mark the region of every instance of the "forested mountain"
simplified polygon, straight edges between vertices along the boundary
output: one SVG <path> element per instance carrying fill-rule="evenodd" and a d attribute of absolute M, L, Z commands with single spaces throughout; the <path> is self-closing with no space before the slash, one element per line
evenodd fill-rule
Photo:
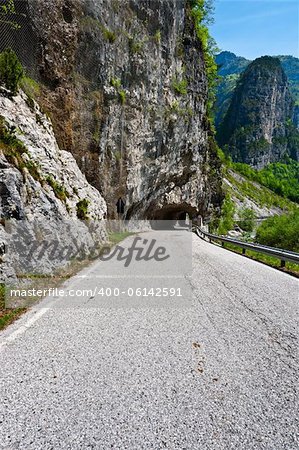
<path fill-rule="evenodd" d="M 235 161 L 247 163 L 256 168 L 262 168 L 271 163 L 280 161 L 287 156 L 297 160 L 298 154 L 299 135 L 292 122 L 294 103 L 289 87 L 287 78 L 279 59 L 265 56 L 257 59 L 249 64 L 238 80 L 230 105 L 223 120 L 219 126 L 217 135 L 219 144 Z"/>
<path fill-rule="evenodd" d="M 216 62 L 218 66 L 218 74 L 221 76 L 217 91 L 217 97 L 215 121 L 217 126 L 220 124 L 229 106 L 239 75 L 244 71 L 251 61 L 243 57 L 237 56 L 233 52 L 223 51 L 216 56 Z M 299 129 L 299 59 L 292 56 L 276 56 L 280 61 L 285 72 L 286 73 L 292 96 L 295 102 L 293 121 Z"/>

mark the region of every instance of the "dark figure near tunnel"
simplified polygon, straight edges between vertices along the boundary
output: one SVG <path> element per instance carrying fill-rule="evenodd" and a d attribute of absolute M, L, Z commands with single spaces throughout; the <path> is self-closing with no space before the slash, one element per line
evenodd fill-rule
<path fill-rule="evenodd" d="M 117 211 L 117 212 L 119 215 L 123 215 L 125 211 L 125 204 L 124 200 L 120 197 L 117 201 L 116 205 Z"/>

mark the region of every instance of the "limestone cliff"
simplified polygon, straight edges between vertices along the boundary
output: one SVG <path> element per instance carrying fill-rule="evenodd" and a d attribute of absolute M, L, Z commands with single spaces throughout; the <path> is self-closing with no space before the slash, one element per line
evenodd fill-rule
<path fill-rule="evenodd" d="M 92 220 L 100 220 L 105 216 L 107 208 L 104 200 L 96 189 L 89 185 L 85 177 L 79 169 L 73 157 L 70 153 L 59 149 L 53 131 L 51 122 L 41 111 L 35 102 L 30 108 L 27 103 L 28 99 L 24 93 L 20 92 L 16 97 L 10 98 L 0 94 L 1 127 L 0 146 L 0 153 L 1 163 L 0 168 L 1 180 L 0 217 L 6 219 L 15 219 L 22 220 L 30 218 L 39 219 L 56 215 L 56 217 L 72 219 L 77 218 L 77 203 L 85 199 L 88 203 L 86 214 Z M 5 145 L 8 138 L 3 135 L 4 133 L 24 145 L 21 153 L 19 148 L 14 149 L 12 145 Z"/>
<path fill-rule="evenodd" d="M 278 58 L 262 57 L 251 63 L 240 77 L 229 108 L 218 132 L 218 140 L 220 145 L 226 148 L 226 152 L 232 156 L 233 160 L 247 163 L 257 168 L 262 168 L 269 163 L 281 161 L 286 155 L 298 161 L 298 148 L 299 136 L 292 120 L 294 112 L 294 103 L 290 93 L 287 78 Z"/>
<path fill-rule="evenodd" d="M 61 149 L 71 152 L 90 183 L 99 190 L 107 202 L 109 217 L 116 217 L 116 200 L 121 196 L 126 202 L 125 216 L 142 218 L 171 217 L 183 212 L 208 215 L 213 205 L 218 205 L 221 197 L 220 167 L 206 114 L 207 82 L 203 52 L 195 31 L 188 0 L 28 0 L 16 2 L 20 17 L 21 30 L 6 32 L 4 45 L 12 45 L 31 76 L 41 85 L 34 94 L 43 108 L 52 118 L 55 134 Z"/>
<path fill-rule="evenodd" d="M 0 97 L 0 244 L 0 281 L 14 279 L 16 267 L 11 258 L 10 245 L 6 246 L 11 234 L 7 232 L 9 223 L 19 223 L 19 237 L 21 233 L 27 246 L 43 240 L 49 245 L 55 241 L 61 250 L 75 243 L 87 253 L 94 248 L 95 243 L 93 237 L 99 242 L 106 238 L 105 229 L 97 224 L 93 233 L 89 230 L 90 224 L 101 223 L 107 212 L 106 203 L 98 191 L 89 184 L 79 168 L 73 156 L 68 152 L 60 150 L 57 144 L 50 121 L 35 102 L 29 102 L 27 96 L 22 92 L 12 98 L 2 87 Z M 69 262 L 62 258 L 54 259 L 48 258 L 35 260 L 30 258 L 31 272 L 49 273 Z M 78 219 L 92 219 L 90 223 Z"/>

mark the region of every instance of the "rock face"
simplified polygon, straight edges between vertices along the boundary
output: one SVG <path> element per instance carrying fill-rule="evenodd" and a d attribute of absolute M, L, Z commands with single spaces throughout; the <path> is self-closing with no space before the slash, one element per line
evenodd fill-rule
<path fill-rule="evenodd" d="M 270 57 L 263 57 L 257 59 L 248 66 L 238 82 L 231 104 L 218 132 L 218 140 L 221 146 L 226 146 L 227 152 L 232 155 L 233 160 L 247 163 L 257 168 L 262 168 L 269 163 L 279 161 L 286 155 L 298 160 L 298 134 L 292 122 L 294 103 L 290 93 L 286 76 L 278 59 Z"/>
<path fill-rule="evenodd" d="M 3 150 L 0 146 L 1 168 L 1 187 L 8 193 L 0 198 L 0 217 L 7 219 L 28 219 L 32 217 L 39 219 L 45 218 L 55 214 L 57 218 L 77 219 L 77 203 L 85 199 L 89 202 L 87 214 L 90 219 L 101 220 L 106 214 L 107 209 L 105 201 L 96 189 L 89 185 L 85 177 L 79 169 L 74 158 L 70 153 L 59 149 L 53 131 L 52 125 L 47 116 L 43 114 L 35 102 L 30 108 L 27 103 L 26 95 L 22 92 L 13 99 L 0 95 L 0 101 L 1 121 L 5 123 L 8 130 L 15 129 L 14 134 L 19 141 L 23 143 L 27 151 L 22 154 L 23 162 L 21 169 L 19 164 L 13 164 L 10 157 L 9 162 Z M 34 172 L 31 167 L 37 168 Z"/>
<path fill-rule="evenodd" d="M 237 56 L 233 52 L 223 51 L 216 56 L 215 60 L 218 67 L 218 74 L 220 79 L 217 85 L 215 113 L 215 125 L 217 129 L 221 123 L 230 105 L 235 88 L 240 75 L 246 68 L 250 62 L 245 58 Z"/>
<path fill-rule="evenodd" d="M 49 244 L 54 238 L 60 248 L 74 244 L 74 238 L 78 246 L 85 249 L 86 254 L 94 245 L 94 238 L 100 241 L 105 239 L 105 229 L 99 225 L 93 234 L 89 232 L 89 225 L 78 219 L 78 214 L 82 219 L 87 218 L 100 222 L 106 215 L 107 210 L 106 203 L 98 191 L 89 184 L 79 168 L 73 156 L 68 152 L 59 149 L 54 135 L 51 122 L 35 102 L 28 102 L 27 96 L 22 92 L 14 98 L 9 98 L 4 91 L 0 96 L 0 110 L 1 114 L 0 137 L 0 214 L 2 220 L 0 227 L 0 281 L 15 277 L 12 259 L 4 255 L 4 245 L 9 239 L 9 234 L 3 226 L 3 219 L 12 223 L 20 222 L 19 236 L 26 233 L 28 246 L 39 239 L 44 239 Z M 47 258 L 42 261 L 31 259 L 33 266 L 31 272 L 38 269 L 39 273 L 48 272 L 66 264 L 65 258 Z"/>
<path fill-rule="evenodd" d="M 226 113 L 231 102 L 236 85 L 241 73 L 244 72 L 251 61 L 243 57 L 237 56 L 233 52 L 223 51 L 216 56 L 215 60 L 218 66 L 218 73 L 221 77 L 217 87 L 216 104 L 215 124 L 218 129 Z M 289 86 L 291 93 L 296 105 L 298 105 L 299 105 L 299 59 L 292 56 L 284 55 L 276 56 L 280 61 L 284 71 L 287 76 Z M 299 106 L 295 107 L 293 119 L 295 125 L 299 130 L 299 125 L 298 114 Z"/>
<path fill-rule="evenodd" d="M 220 167 L 206 114 L 207 82 L 202 48 L 195 31 L 188 0 L 29 0 L 17 2 L 17 7 L 28 17 L 20 16 L 21 28 L 16 39 L 11 43 L 29 72 L 41 85 L 36 97 L 44 110 L 50 114 L 60 148 L 72 153 L 90 183 L 99 190 L 107 202 L 109 218 L 116 218 L 116 202 L 120 196 L 125 200 L 125 218 L 169 218 L 185 213 L 207 215 L 213 206 L 218 206 L 221 197 Z"/>

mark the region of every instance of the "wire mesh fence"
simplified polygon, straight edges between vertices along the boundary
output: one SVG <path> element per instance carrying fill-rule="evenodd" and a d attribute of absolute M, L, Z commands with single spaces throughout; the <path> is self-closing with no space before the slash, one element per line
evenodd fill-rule
<path fill-rule="evenodd" d="M 15 9 L 15 13 L 7 12 L 9 13 L 0 15 L 0 51 L 10 48 L 14 50 L 22 63 L 24 68 L 33 75 L 37 73 L 37 68 L 38 52 L 39 46 L 37 36 L 35 35 L 33 23 L 30 18 L 28 0 L 14 0 Z M 0 0 L 0 7 L 7 4 L 7 0 Z"/>

